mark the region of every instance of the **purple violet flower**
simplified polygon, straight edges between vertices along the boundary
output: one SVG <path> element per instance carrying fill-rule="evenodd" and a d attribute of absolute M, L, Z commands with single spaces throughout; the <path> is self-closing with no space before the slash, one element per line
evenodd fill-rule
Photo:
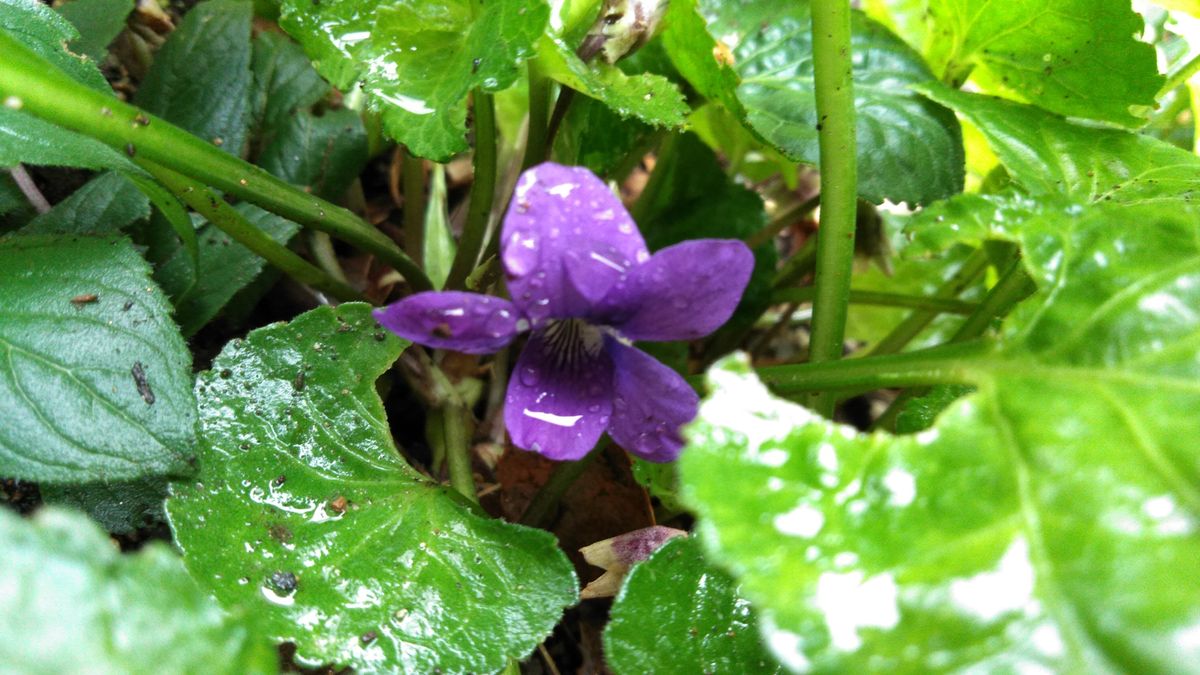
<path fill-rule="evenodd" d="M 496 352 L 528 329 L 532 333 L 515 366 L 506 394 L 505 424 L 515 446 L 558 460 L 577 460 L 587 453 L 606 430 L 621 447 L 649 461 L 674 461 L 683 445 L 678 429 L 695 417 L 699 401 L 695 392 L 679 374 L 630 344 L 634 341 L 690 340 L 710 334 L 731 316 L 750 277 L 755 260 L 747 246 L 739 240 L 691 240 L 651 253 L 627 211 L 602 181 L 586 169 L 547 163 L 528 169 L 520 177 L 502 227 L 501 256 L 512 300 L 474 293 L 451 291 L 418 293 L 374 312 L 379 323 L 402 337 L 427 346 L 475 354 Z"/>

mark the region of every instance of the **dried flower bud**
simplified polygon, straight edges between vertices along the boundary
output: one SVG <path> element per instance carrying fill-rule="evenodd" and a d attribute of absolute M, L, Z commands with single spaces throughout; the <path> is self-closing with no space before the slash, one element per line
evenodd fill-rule
<path fill-rule="evenodd" d="M 671 538 L 688 535 L 685 531 L 663 526 L 652 526 L 627 533 L 583 547 L 580 551 L 588 563 L 605 570 L 604 574 L 587 585 L 581 592 L 581 599 L 611 597 L 615 595 L 628 571 L 636 563 L 644 560 Z"/>
<path fill-rule="evenodd" d="M 578 54 L 585 62 L 599 54 L 607 62 L 611 64 L 636 51 L 655 35 L 669 4 L 669 0 L 606 0 L 598 18 L 583 41 Z"/>

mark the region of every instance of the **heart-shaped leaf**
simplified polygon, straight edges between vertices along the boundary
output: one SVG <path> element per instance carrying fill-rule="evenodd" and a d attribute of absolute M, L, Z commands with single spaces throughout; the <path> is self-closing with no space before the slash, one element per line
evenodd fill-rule
<path fill-rule="evenodd" d="M 167 514 L 190 571 L 228 607 L 242 607 L 262 620 L 274 638 L 295 642 L 302 662 L 346 664 L 364 672 L 492 672 L 530 652 L 548 634 L 578 595 L 573 569 L 549 534 L 480 516 L 449 489 L 425 480 L 403 460 L 393 445 L 375 381 L 408 345 L 378 326 L 362 303 L 309 311 L 291 322 L 262 328 L 228 346 L 196 383 L 201 418 L 199 479 L 175 485 Z"/>

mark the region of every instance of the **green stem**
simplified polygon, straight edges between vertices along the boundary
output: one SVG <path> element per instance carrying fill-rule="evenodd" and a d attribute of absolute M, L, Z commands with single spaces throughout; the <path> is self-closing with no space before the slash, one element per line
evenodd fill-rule
<path fill-rule="evenodd" d="M 327 233 L 316 231 L 311 231 L 309 239 L 309 246 L 316 265 L 333 279 L 345 284 L 349 283 L 344 271 L 341 267 L 331 239 Z"/>
<path fill-rule="evenodd" d="M 946 345 L 950 346 L 968 344 L 980 337 L 990 328 L 994 321 L 1007 315 L 1015 305 L 1036 290 L 1036 285 L 1025 270 L 1021 260 L 1017 257 L 980 303 L 976 309 L 950 339 Z M 910 400 L 928 393 L 927 387 L 903 391 L 873 424 L 874 428 L 894 430 L 896 419 Z"/>
<path fill-rule="evenodd" d="M 71 130 L 90 136 L 130 155 L 149 160 L 301 224 L 328 233 L 376 255 L 399 271 L 416 291 L 433 288 L 425 274 L 389 238 L 347 210 L 305 192 L 165 121 L 73 80 L 12 37 L 0 31 L 0 100 L 11 101 L 24 111 Z"/>
<path fill-rule="evenodd" d="M 577 481 L 596 458 L 603 453 L 606 444 L 603 440 L 598 446 L 578 461 L 558 463 L 547 481 L 538 491 L 519 520 L 521 524 L 533 527 L 549 527 L 553 521 L 553 516 L 557 509 L 559 503 L 569 487 Z"/>
<path fill-rule="evenodd" d="M 850 4 L 848 0 L 824 0 L 812 4 L 812 32 L 822 191 L 822 215 L 818 235 L 810 361 L 817 364 L 841 359 L 853 261 L 857 202 L 857 173 L 851 37 Z M 827 393 L 816 392 L 808 400 L 809 406 L 827 417 L 832 415 L 835 399 Z"/>
<path fill-rule="evenodd" d="M 526 146 L 522 161 L 522 171 L 547 160 L 546 139 L 551 91 L 551 81 L 542 71 L 535 59 L 529 61 L 527 66 L 529 86 L 529 105 Z"/>
<path fill-rule="evenodd" d="M 773 390 L 782 395 L 816 391 L 861 390 L 941 384 L 970 384 L 978 378 L 978 374 L 971 366 L 971 361 L 993 349 L 987 341 L 974 341 L 894 355 L 812 363 L 764 367 L 757 369 L 758 376 Z"/>
<path fill-rule="evenodd" d="M 937 312 L 926 310 L 919 310 L 912 313 L 880 340 L 868 354 L 875 356 L 881 356 L 899 352 L 913 339 L 919 334 L 938 316 Z M 986 270 L 988 263 L 988 255 L 980 248 L 972 253 L 951 278 L 938 288 L 933 297 L 940 299 L 954 299 Z"/>
<path fill-rule="evenodd" d="M 468 212 L 459 246 L 445 285 L 445 289 L 462 290 L 466 279 L 474 268 L 483 247 L 496 186 L 497 168 L 497 153 L 494 103 L 492 96 L 476 89 L 474 93 L 474 118 L 475 146 L 473 159 L 474 176 L 469 199 Z"/>
<path fill-rule="evenodd" d="M 815 269 L 817 244 L 816 237 L 809 237 L 800 250 L 787 259 L 777 273 L 773 282 L 773 287 L 778 288 L 787 287 L 810 274 Z"/>
<path fill-rule="evenodd" d="M 1200 71 L 1200 53 L 1199 52 L 1168 76 L 1166 81 L 1157 93 L 1156 98 L 1161 98 L 1185 83 L 1194 75 Z"/>
<path fill-rule="evenodd" d="M 443 441 L 445 445 L 445 454 L 451 485 L 455 490 L 471 501 L 479 503 L 471 463 L 471 455 L 470 440 L 467 434 L 467 411 L 460 403 L 452 402 L 447 404 L 442 408 L 443 434 Z"/>
<path fill-rule="evenodd" d="M 658 203 L 661 193 L 670 182 L 675 163 L 675 154 L 683 134 L 670 134 L 663 141 L 657 153 L 654 168 L 649 177 L 638 198 L 631 208 L 631 215 L 636 223 L 645 223 L 649 215 L 662 206 Z"/>
<path fill-rule="evenodd" d="M 977 309 L 976 304 L 958 300 L 934 297 L 914 296 L 895 293 L 856 290 L 851 289 L 848 296 L 850 304 L 858 304 L 921 309 L 936 314 L 945 313 L 964 314 L 969 315 Z M 815 288 L 811 287 L 775 289 L 771 296 L 771 303 L 776 304 L 788 302 L 799 303 L 811 302 L 815 296 Z"/>
<path fill-rule="evenodd" d="M 815 209 L 820 203 L 820 195 L 818 194 L 804 201 L 796 203 L 779 212 L 766 227 L 745 239 L 746 244 L 752 249 L 770 241 L 787 227 Z"/>
<path fill-rule="evenodd" d="M 409 257 L 424 269 L 423 261 L 426 207 L 426 174 L 424 161 L 405 150 L 401 167 L 404 205 L 404 241 Z"/>
<path fill-rule="evenodd" d="M 299 282 L 326 293 L 342 301 L 366 301 L 363 296 L 347 284 L 338 280 L 305 260 L 254 226 L 213 191 L 198 182 L 169 170 L 149 160 L 139 159 L 137 163 L 168 189 L 224 233 L 291 277 Z"/>

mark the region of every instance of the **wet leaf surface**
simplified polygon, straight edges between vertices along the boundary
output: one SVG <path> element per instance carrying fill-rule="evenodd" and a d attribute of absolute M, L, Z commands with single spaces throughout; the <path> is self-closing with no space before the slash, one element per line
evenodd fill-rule
<path fill-rule="evenodd" d="M 0 563 L 5 571 L 0 580 L 0 650 L 5 670 L 16 673 L 141 673 L 194 672 L 239 674 L 277 672 L 277 650 L 248 620 L 224 612 L 189 577 L 177 555 L 164 544 L 155 543 L 135 555 L 121 555 L 111 540 L 83 515 L 49 507 L 26 520 L 0 508 Z"/>
<path fill-rule="evenodd" d="M 0 241 L 0 418 L 0 474 L 51 483 L 119 480 L 189 471 L 195 435 L 195 403 L 191 390 L 191 357 L 170 315 L 166 298 L 149 278 L 149 268 L 126 239 L 59 236 L 11 236 Z"/>
<path fill-rule="evenodd" d="M 351 665 L 361 672 L 490 672 L 528 654 L 550 631 L 578 593 L 575 577 L 551 535 L 480 516 L 448 488 L 429 482 L 409 466 L 394 448 L 374 382 L 407 345 L 375 324 L 365 304 L 316 309 L 286 324 L 274 324 L 228 346 L 196 383 L 201 413 L 200 475 L 196 481 L 176 483 L 167 513 L 190 572 L 227 607 L 240 607 L 262 619 L 274 638 L 297 643 L 300 662 Z"/>
<path fill-rule="evenodd" d="M 605 652 L 609 666 L 618 674 L 653 673 L 689 675 L 697 673 L 774 673 L 782 671 L 761 642 L 757 619 L 750 603 L 739 595 L 736 582 L 725 572 L 711 566 L 705 559 L 699 542 L 691 538 L 678 538 L 669 542 L 632 569 L 614 603 L 611 618 L 604 635 Z"/>
<path fill-rule="evenodd" d="M 1200 249 L 1195 214 L 1174 207 L 1099 207 L 1079 217 L 1049 217 L 1026 224 L 1020 237 L 1041 290 L 1013 314 L 998 348 L 953 363 L 979 391 L 952 404 L 928 430 L 913 436 L 861 435 L 770 396 L 740 362 L 729 361 L 710 372 L 711 390 L 680 463 L 685 499 L 698 511 L 707 551 L 742 582 L 747 597 L 763 610 L 768 642 L 784 662 L 797 669 L 955 670 L 964 668 L 1194 672 L 1199 658 L 1200 542 L 1200 466 L 1191 441 L 1200 431 L 1194 411 L 1200 403 L 1200 314 Z"/>

